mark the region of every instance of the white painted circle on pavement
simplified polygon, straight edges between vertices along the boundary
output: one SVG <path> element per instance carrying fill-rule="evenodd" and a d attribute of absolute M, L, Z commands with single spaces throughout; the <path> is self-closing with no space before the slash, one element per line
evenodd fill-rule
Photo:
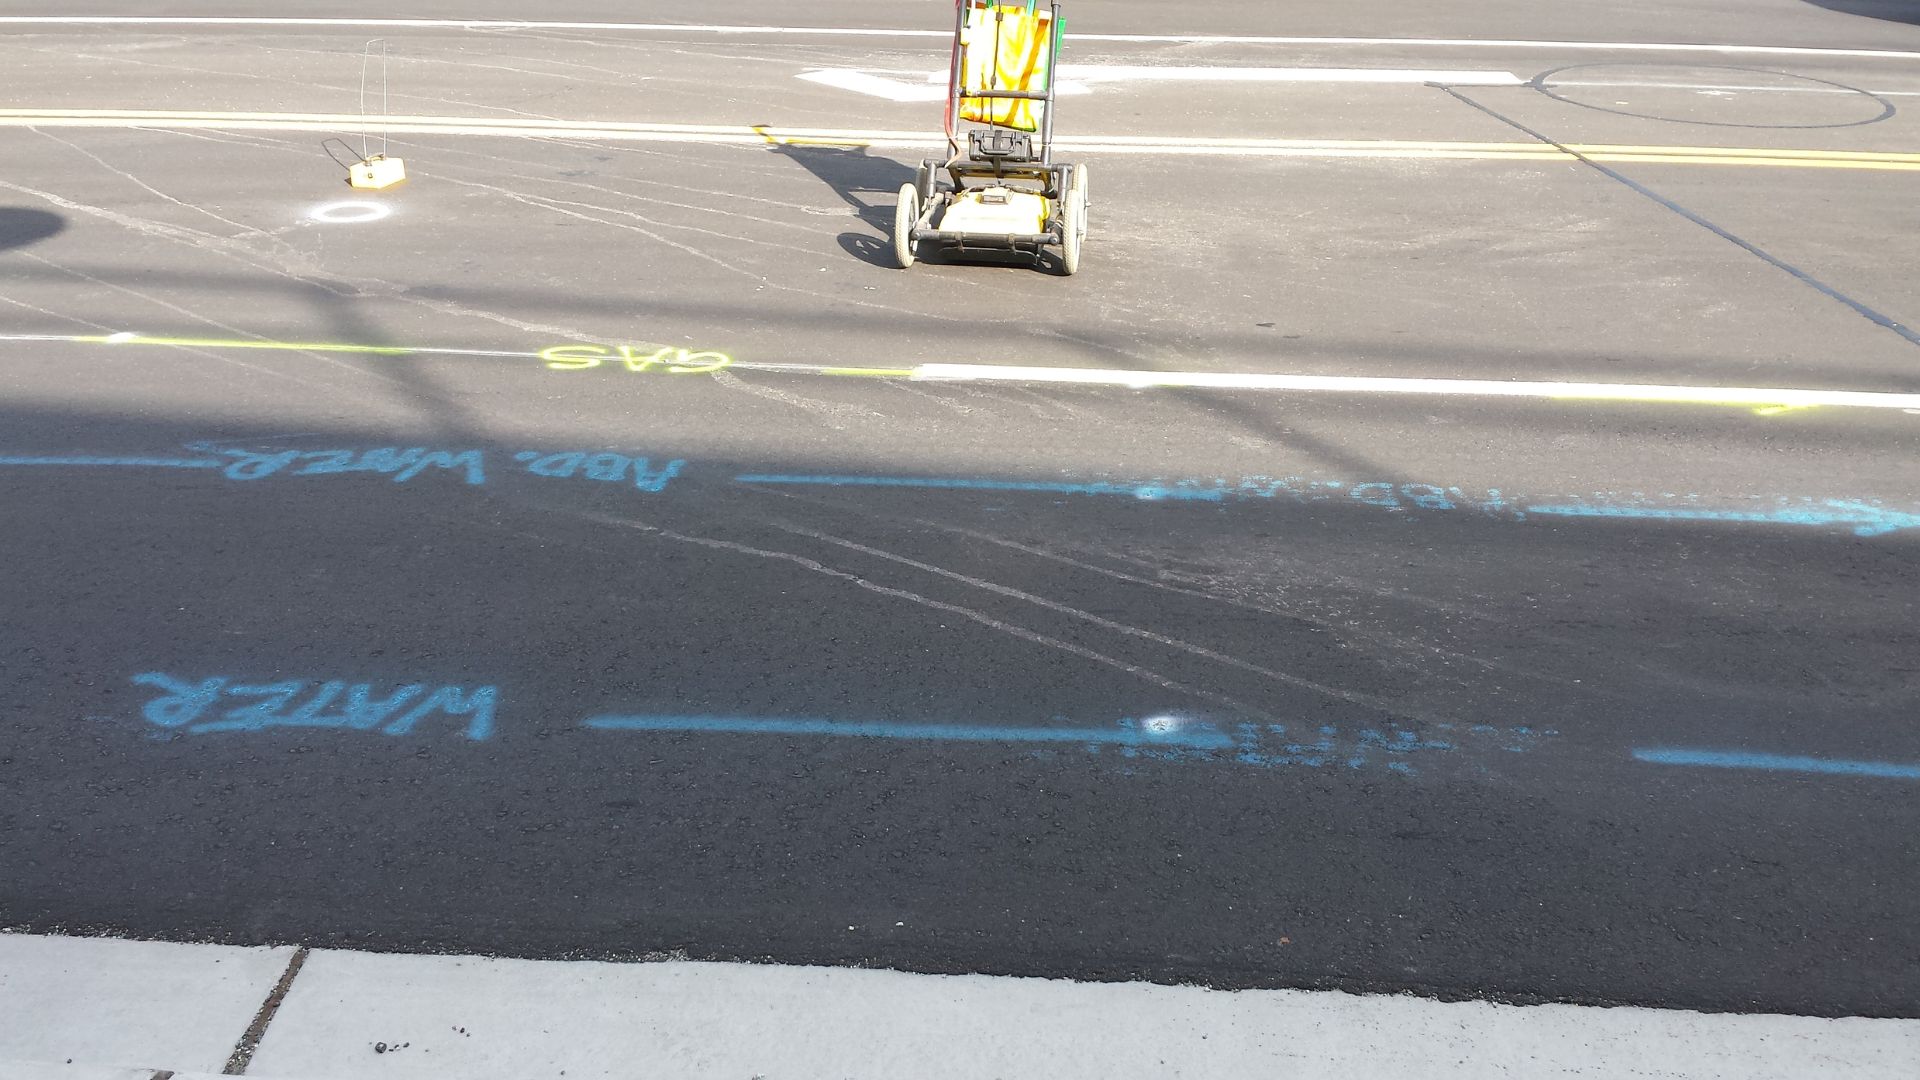
<path fill-rule="evenodd" d="M 385 204 L 363 201 L 340 201 L 315 206 L 308 213 L 308 218 L 315 222 L 329 224 L 357 224 L 378 221 L 388 217 L 392 211 L 391 207 Z"/>

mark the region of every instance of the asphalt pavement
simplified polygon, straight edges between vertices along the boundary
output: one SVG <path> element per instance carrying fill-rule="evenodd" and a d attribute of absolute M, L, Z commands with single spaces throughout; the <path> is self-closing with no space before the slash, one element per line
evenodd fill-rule
<path fill-rule="evenodd" d="M 92 17 L 335 18 L 336 24 L 81 22 L 48 7 L 1 5 L 0 46 L 0 928 L 546 958 L 678 956 L 987 973 L 1867 1016 L 1920 1016 L 1920 660 L 1920 214 L 1920 9 L 1905 3 L 1437 4 L 1100 3 L 1070 15 L 1061 151 L 1089 164 L 1094 209 L 1082 272 L 889 258 L 894 194 L 938 143 L 948 4 L 713 2 L 690 18 L 680 4 L 439 0 L 412 4 L 95 4 Z M 383 149 L 407 162 L 405 186 L 355 193 L 336 162 Z"/>

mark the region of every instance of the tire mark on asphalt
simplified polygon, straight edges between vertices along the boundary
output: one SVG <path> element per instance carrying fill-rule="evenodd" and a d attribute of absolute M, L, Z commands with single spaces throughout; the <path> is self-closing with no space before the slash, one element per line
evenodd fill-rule
<path fill-rule="evenodd" d="M 580 518 L 677 542 L 794 564 L 810 572 L 847 582 L 860 589 L 954 615 L 1023 641 L 1055 649 L 1129 674 L 1159 687 L 1227 707 L 1245 714 L 1277 722 L 1283 719 L 1256 706 L 1224 695 L 1172 679 L 1158 672 L 994 617 L 980 611 L 872 581 L 856 574 L 792 552 L 761 548 L 738 542 L 675 532 L 642 522 L 582 513 Z"/>
<path fill-rule="evenodd" d="M 30 252 L 21 252 L 23 256 L 56 271 L 114 291 L 122 293 L 206 325 L 211 325 L 241 337 L 262 341 L 269 340 L 263 336 L 226 323 L 135 289 L 104 280 Z M 285 372 L 253 364 L 208 350 L 192 349 L 193 353 L 259 374 L 285 379 L 310 389 L 324 390 L 339 388 L 313 382 Z M 301 356 L 362 376 L 388 383 L 395 382 L 388 376 L 361 368 L 335 357 L 315 352 L 299 352 Z"/>
<path fill-rule="evenodd" d="M 1430 722 L 1440 718 L 1409 712 L 1404 705 L 1378 696 L 1331 686 L 1311 679 L 1258 665 L 1166 634 L 1120 622 L 1025 591 L 981 579 L 839 537 L 787 523 L 773 521 L 774 526 L 791 533 L 906 566 L 998 595 L 1021 601 L 1097 625 L 1108 630 L 1186 652 L 1223 665 L 1264 677 L 1279 683 L 1385 713 L 1398 718 Z"/>
<path fill-rule="evenodd" d="M 800 409 L 838 419 L 886 419 L 884 414 L 848 404 L 823 401 L 742 379 L 724 370 L 709 373 L 715 382 L 731 390 L 774 401 Z M 846 425 L 829 420 L 828 425 L 832 430 L 845 431 Z"/>
<path fill-rule="evenodd" d="M 1844 305 L 1872 323 L 1890 331 L 1912 344 L 1920 347 L 1920 333 L 1857 300 L 1845 293 L 1648 187 L 1572 148 L 1461 93 L 1455 87 L 1440 85 L 1440 89 L 1464 104 L 1555 149 L 1782 271 L 1818 292 Z"/>
<path fill-rule="evenodd" d="M 102 168 L 123 178 L 155 196 L 176 206 L 199 213 L 239 230 L 239 235 L 225 239 L 234 240 L 244 236 L 263 234 L 261 230 L 230 219 L 198 205 L 187 202 L 161 191 L 142 180 L 133 173 L 113 165 L 98 155 L 72 142 L 35 127 L 28 127 L 30 132 L 52 141 L 89 159 Z"/>
<path fill-rule="evenodd" d="M 444 65 L 466 70 L 484 70 L 510 72 L 536 78 L 559 79 L 578 85 L 592 85 L 612 89 L 630 90 L 632 73 L 590 65 L 531 57 L 519 58 L 531 63 L 542 63 L 616 76 L 614 80 L 584 79 L 577 75 L 560 72 L 541 71 L 507 64 L 483 63 L 464 56 L 458 59 L 446 59 L 425 55 L 415 48 L 399 59 L 408 65 Z M 293 48 L 286 46 L 250 45 L 251 51 L 259 53 L 276 53 L 315 57 L 337 65 L 341 54 L 321 50 Z M 563 118 L 499 107 L 495 108 L 534 118 L 554 120 Z M 500 60 L 500 54 L 490 54 Z"/>
<path fill-rule="evenodd" d="M 534 207 L 638 233 L 717 263 L 728 269 L 747 274 L 765 283 L 765 279 L 741 267 L 737 267 L 699 249 L 683 246 L 643 228 L 595 218 L 583 213 L 571 213 L 567 208 L 626 217 L 658 229 L 677 230 L 760 248 L 777 248 L 809 255 L 817 254 L 814 249 L 797 245 L 774 242 L 736 233 L 723 232 L 694 225 L 673 223 L 647 217 L 631 210 L 528 193 L 475 181 L 456 179 L 442 172 L 436 178 L 462 186 L 477 187 Z M 534 184 L 548 184 L 548 178 L 508 175 L 508 179 L 522 180 Z M 765 223 L 789 226 L 793 223 L 769 222 Z M 759 222 L 766 219 L 748 218 Z M 728 218 L 741 215 L 726 214 Z"/>
<path fill-rule="evenodd" d="M 910 519 L 916 524 L 958 534 L 1109 578 L 1171 594 L 1189 597 L 1246 611 L 1296 620 L 1353 637 L 1396 648 L 1422 651 L 1444 659 L 1469 663 L 1490 671 L 1507 671 L 1523 675 L 1532 673 L 1509 668 L 1494 661 L 1408 638 L 1385 634 L 1355 625 L 1324 621 L 1304 611 L 1251 602 L 1203 589 L 1174 584 L 1102 566 L 1060 553 L 980 531 L 926 519 Z M 1546 676 L 1536 676 L 1556 683 L 1566 681 Z M 1464 680 L 1454 679 L 1461 685 L 1467 685 Z"/>
<path fill-rule="evenodd" d="M 14 45 L 23 51 L 41 54 L 61 60 L 76 59 L 94 61 L 107 66 L 134 65 L 184 73 L 205 78 L 227 77 L 293 86 L 306 90 L 328 90 L 349 97 L 358 91 L 354 86 L 328 84 L 307 80 L 242 71 L 225 71 L 136 59 L 124 56 L 105 56 L 91 53 L 59 51 Z M 415 94 L 397 93 L 392 96 L 397 101 L 415 100 L 484 110 L 533 118 L 552 119 L 510 108 L 480 102 Z"/>
<path fill-rule="evenodd" d="M 1291 619 L 1347 637 L 1399 650 L 1420 652 L 1445 661 L 1468 663 L 1490 672 L 1520 676 L 1563 687 L 1576 687 L 1595 694 L 1604 692 L 1569 676 L 1558 676 L 1468 654 L 1420 640 L 1385 633 L 1354 622 L 1328 619 L 1320 612 L 1253 601 L 1206 589 L 1204 579 L 1195 579 L 1192 585 L 1180 584 L 1106 567 L 1059 552 L 947 522 L 889 514 L 865 505 L 786 489 L 767 493 L 811 505 L 857 513 L 868 518 L 914 525 L 982 541 L 1119 581 L 1259 614 Z M 1486 620 L 1492 618 L 1477 611 L 1374 586 L 1340 575 L 1322 574 L 1323 581 L 1354 591 L 1388 599 L 1413 601 L 1418 605 Z M 1476 685 L 1467 679 L 1437 673 L 1413 660 L 1375 656 L 1375 661 L 1395 670 L 1414 672 L 1429 680 L 1441 678 L 1463 689 Z M 1143 572 L 1168 573 L 1149 561 L 1116 552 L 1106 552 L 1108 558 L 1140 568 Z M 1568 638 L 1549 637 L 1555 644 L 1572 645 Z"/>
<path fill-rule="evenodd" d="M 342 286 L 319 276 L 275 265 L 271 258 L 240 242 L 186 227 L 172 225 L 73 200 L 51 192 L 0 180 L 0 189 L 41 199 L 52 205 L 112 222 L 144 235 L 212 253 L 258 271 L 324 292 L 336 300 L 388 299 L 463 318 L 480 318 L 526 332 L 583 340 L 591 336 L 577 329 L 528 322 L 511 316 L 454 302 L 414 296 L 409 288 L 370 275 L 360 280 L 375 288 Z"/>
<path fill-rule="evenodd" d="M 710 198 L 717 202 L 706 205 L 678 202 L 559 176 L 535 176 L 518 173 L 505 173 L 504 178 L 535 184 L 573 187 L 646 204 L 715 215 L 818 234 L 817 224 L 743 214 L 737 209 L 717 205 L 718 200 L 747 201 L 813 214 L 821 213 L 818 208 L 799 203 L 747 196 L 732 192 L 690 187 L 639 177 L 617 176 L 610 178 L 618 181 L 651 185 Z M 476 152 L 440 145 L 413 144 L 436 154 L 450 154 L 481 159 L 495 168 L 503 162 L 528 167 L 552 166 L 552 160 L 530 161 L 501 154 Z M 606 146 L 560 140 L 546 140 L 582 150 L 605 150 Z M 729 236 L 734 239 L 758 243 L 748 236 Z M 834 216 L 854 216 L 850 211 L 844 215 L 835 207 Z M 672 228 L 690 228 L 654 222 Z M 408 141 L 392 140 L 405 147 Z"/>

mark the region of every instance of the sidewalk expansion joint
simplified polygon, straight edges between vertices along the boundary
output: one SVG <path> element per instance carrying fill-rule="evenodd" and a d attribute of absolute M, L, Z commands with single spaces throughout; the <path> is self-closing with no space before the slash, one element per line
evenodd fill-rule
<path fill-rule="evenodd" d="M 268 1027 L 302 967 L 309 952 L 308 946 L 302 945 L 296 948 L 280 978 L 262 1004 L 238 1042 L 222 1071 L 223 1075 L 236 1076 L 245 1074 L 253 1056 Z M 152 1080 L 163 1080 L 158 1075 Z"/>

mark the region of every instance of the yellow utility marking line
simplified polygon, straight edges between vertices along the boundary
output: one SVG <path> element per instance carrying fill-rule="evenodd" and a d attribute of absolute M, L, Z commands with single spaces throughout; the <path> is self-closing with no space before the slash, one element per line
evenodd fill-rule
<path fill-rule="evenodd" d="M 753 125 L 752 130 L 759 135 L 771 146 L 831 147 L 838 148 L 863 148 L 865 144 L 848 140 L 801 138 L 778 134 L 764 125 Z"/>
<path fill-rule="evenodd" d="M 1077 143 L 1069 146 L 1063 142 L 1058 145 L 1063 152 L 1098 154 L 1139 154 L 1188 156 L 1341 159 L 1433 159 L 1523 161 L 1578 161 L 1575 157 L 1538 143 L 1502 152 L 1458 148 L 1442 144 L 1424 148 L 1327 147 L 1314 145 L 1234 146 L 1183 146 L 1138 144 Z M 877 148 L 892 148 L 891 144 L 874 143 Z"/>
<path fill-rule="evenodd" d="M 133 336 L 82 336 L 54 339 L 85 343 L 116 345 L 141 345 L 307 352 L 365 353 L 370 354 L 404 356 L 417 351 L 409 348 L 331 343 L 298 343 L 269 341 Z"/>
<path fill-rule="evenodd" d="M 1920 164 L 1920 153 L 1771 148 L 1714 148 L 1596 144 L 1563 144 L 1570 150 L 1584 155 L 1601 154 L 1668 154 L 1677 152 L 1706 153 L 1728 156 L 1800 157 L 1819 159 L 1839 158 L 1896 161 Z"/>
<path fill-rule="evenodd" d="M 1878 171 L 1920 171 L 1920 161 L 1911 163 L 1869 160 L 1741 157 L 1721 157 L 1681 154 L 1659 155 L 1623 155 L 1594 153 L 1582 155 L 1589 161 L 1614 163 L 1687 164 L 1760 167 L 1844 169 Z"/>
<path fill-rule="evenodd" d="M 921 132 L 622 122 L 443 116 L 400 116 L 370 119 L 356 114 L 306 113 L 253 113 L 140 110 L 41 110 L 0 108 L 0 127 L 48 127 L 187 130 L 236 130 L 583 139 L 776 146 L 826 146 L 842 148 L 923 149 L 939 141 Z M 1058 139 L 1061 150 L 1095 153 L 1146 153 L 1206 156 L 1541 161 L 1574 161 L 1574 155 L 1611 163 L 1683 164 L 1852 169 L 1880 171 L 1920 171 L 1920 153 L 1751 147 L 1649 146 L 1625 144 L 1568 144 L 1566 151 L 1536 142 L 1264 139 L 1241 137 L 1078 136 Z"/>

